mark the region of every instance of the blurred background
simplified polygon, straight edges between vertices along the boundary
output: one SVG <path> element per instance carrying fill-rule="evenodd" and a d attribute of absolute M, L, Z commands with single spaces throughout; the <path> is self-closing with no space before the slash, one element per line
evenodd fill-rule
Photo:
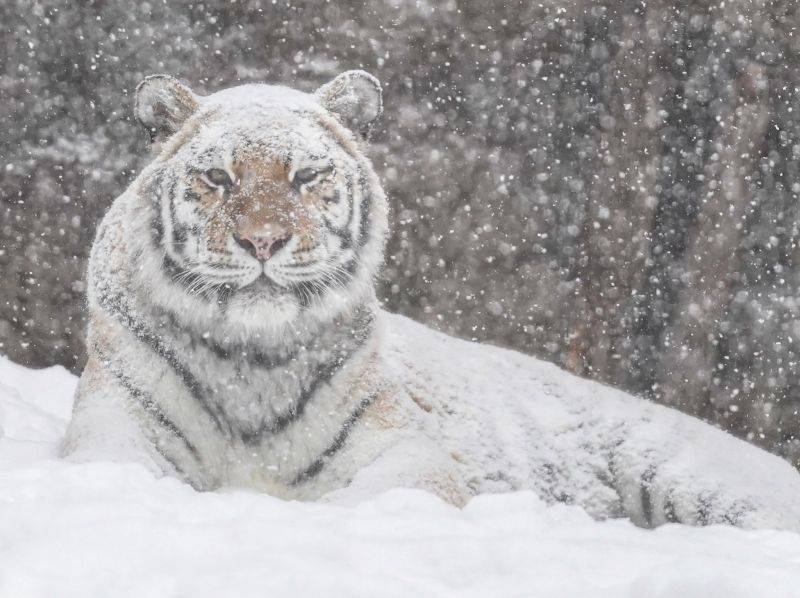
<path fill-rule="evenodd" d="M 699 416 L 800 464 L 800 247 L 798 158 L 800 154 L 800 9 L 794 0 L 695 0 L 381 1 L 208 0 L 204 2 L 5 0 L 0 5 L 0 352 L 29 367 L 58 363 L 79 372 L 84 358 L 84 267 L 98 219 L 148 160 L 147 135 L 131 121 L 131 93 L 146 74 L 172 73 L 203 94 L 243 82 L 278 82 L 309 91 L 346 69 L 364 68 L 385 85 L 385 114 L 369 152 L 393 205 L 392 232 L 379 291 L 385 306 L 459 337 L 508 346 Z"/>

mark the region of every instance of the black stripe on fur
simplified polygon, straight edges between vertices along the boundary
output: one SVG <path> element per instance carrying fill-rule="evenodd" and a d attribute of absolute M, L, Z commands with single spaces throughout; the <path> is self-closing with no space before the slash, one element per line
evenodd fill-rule
<path fill-rule="evenodd" d="M 353 427 L 363 414 L 367 408 L 374 400 L 375 396 L 371 395 L 360 402 L 356 408 L 345 421 L 337 434 L 329 446 L 324 450 L 322 454 L 296 476 L 290 483 L 292 485 L 298 485 L 311 479 L 320 473 L 328 460 L 340 450 L 345 444 Z"/>
<path fill-rule="evenodd" d="M 341 351 L 336 352 L 331 359 L 319 365 L 313 378 L 290 409 L 278 415 L 267 424 L 254 431 L 242 433 L 241 437 L 243 442 L 251 445 L 259 443 L 265 434 L 277 434 L 283 431 L 292 423 L 302 417 L 308 404 L 322 386 L 329 383 L 333 377 L 353 356 L 366 342 L 372 331 L 373 314 L 367 310 L 364 322 L 356 328 L 361 331 L 358 335 L 354 336 L 355 344 Z"/>
<path fill-rule="evenodd" d="M 132 398 L 136 400 L 144 410 L 154 418 L 159 425 L 183 444 L 186 450 L 196 461 L 201 462 L 201 458 L 198 450 L 188 439 L 173 421 L 162 411 L 160 407 L 150 394 L 145 392 L 139 387 L 126 375 L 117 368 L 113 367 L 111 359 L 102 352 L 96 344 L 93 347 L 100 361 Z M 160 453 L 178 469 L 180 469 L 172 460 L 159 450 Z M 154 441 L 157 451 L 159 448 Z"/>
<path fill-rule="evenodd" d="M 140 320 L 133 316 L 124 299 L 119 295 L 102 295 L 99 299 L 100 305 L 115 319 L 124 327 L 132 332 L 137 339 L 162 358 L 173 370 L 196 401 L 201 405 L 211 418 L 220 432 L 230 437 L 232 433 L 230 426 L 209 401 L 204 393 L 202 385 L 182 362 L 162 338 L 143 324 Z"/>
<path fill-rule="evenodd" d="M 359 177 L 359 184 L 361 188 L 362 197 L 361 201 L 360 220 L 360 228 L 358 238 L 358 246 L 363 247 L 369 238 L 368 231 L 370 211 L 372 206 L 372 195 L 368 183 L 368 179 L 362 170 Z"/>

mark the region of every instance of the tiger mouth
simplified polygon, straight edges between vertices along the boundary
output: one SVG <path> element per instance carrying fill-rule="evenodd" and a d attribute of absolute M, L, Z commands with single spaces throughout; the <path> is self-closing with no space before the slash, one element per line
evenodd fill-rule
<path fill-rule="evenodd" d="M 255 294 L 275 294 L 287 291 L 286 289 L 280 285 L 265 273 L 261 272 L 257 278 L 251 282 L 239 288 L 238 290 Z"/>

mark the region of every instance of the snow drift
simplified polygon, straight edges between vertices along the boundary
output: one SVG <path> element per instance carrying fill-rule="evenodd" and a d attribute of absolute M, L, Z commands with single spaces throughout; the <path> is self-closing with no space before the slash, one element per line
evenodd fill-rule
<path fill-rule="evenodd" d="M 577 506 L 546 506 L 531 492 L 516 492 L 476 497 L 461 511 L 422 491 L 394 490 L 352 506 L 286 502 L 261 494 L 236 490 L 202 494 L 171 478 L 158 479 L 140 466 L 105 463 L 73 464 L 55 459 L 55 446 L 67 423 L 76 379 L 59 367 L 32 372 L 0 358 L 0 596 L 293 596 L 297 595 L 396 596 L 795 596 L 800 585 L 800 535 L 791 532 L 743 530 L 725 526 L 698 528 L 667 524 L 655 530 L 643 530 L 624 520 L 596 522 Z"/>

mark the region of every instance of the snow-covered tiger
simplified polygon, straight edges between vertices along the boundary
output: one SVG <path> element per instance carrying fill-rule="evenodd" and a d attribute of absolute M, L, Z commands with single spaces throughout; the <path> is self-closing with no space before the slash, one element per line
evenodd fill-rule
<path fill-rule="evenodd" d="M 546 501 L 579 504 L 597 518 L 627 516 L 642 527 L 677 522 L 800 529 L 800 476 L 789 464 L 690 417 L 565 373 L 554 366 L 515 352 L 453 339 L 379 308 L 373 284 L 380 267 L 387 228 L 387 200 L 363 148 L 363 134 L 383 111 L 379 81 L 363 71 L 348 71 L 310 94 L 279 86 L 243 85 L 201 97 L 169 75 L 148 77 L 136 90 L 135 113 L 161 147 L 153 161 L 113 204 L 99 228 L 89 263 L 89 355 L 62 453 L 73 459 L 135 460 L 205 491 L 229 485 L 255 488 L 286 499 L 354 500 L 397 486 L 424 488 L 459 506 L 478 493 L 532 489 Z"/>

